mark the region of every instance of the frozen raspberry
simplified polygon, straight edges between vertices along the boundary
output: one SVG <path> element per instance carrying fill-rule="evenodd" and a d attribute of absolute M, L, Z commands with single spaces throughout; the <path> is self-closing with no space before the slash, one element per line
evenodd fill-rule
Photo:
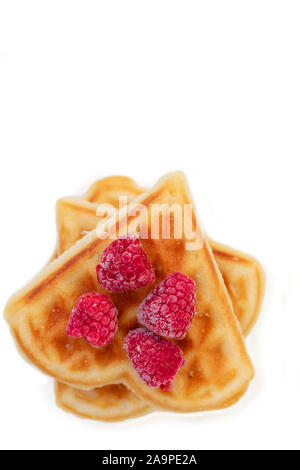
<path fill-rule="evenodd" d="M 88 293 L 83 295 L 77 300 L 76 304 L 71 313 L 66 331 L 67 335 L 77 338 L 84 337 L 88 343 L 95 347 L 99 347 L 111 343 L 113 340 L 117 330 L 117 310 L 111 301 L 107 296 L 96 293 Z"/>
<path fill-rule="evenodd" d="M 195 281 L 180 273 L 176 272 L 167 276 L 147 297 L 142 303 L 139 308 L 138 315 L 138 321 L 156 334 L 170 338 L 183 339 L 190 328 L 195 311 L 196 300 Z"/>
<path fill-rule="evenodd" d="M 185 361 L 181 349 L 173 343 L 160 337 L 144 328 L 140 328 L 129 332 L 124 341 L 124 348 L 134 368 L 142 381 L 146 383 L 149 387 L 159 387 L 166 392 L 171 389 L 171 384 L 179 369 L 184 365 Z"/>
<path fill-rule="evenodd" d="M 153 283 L 155 279 L 155 275 L 149 259 L 142 246 L 138 235 L 134 234 L 129 234 L 111 242 L 103 252 L 100 263 L 96 268 L 98 280 L 103 288 L 110 292 L 118 292 L 128 290 L 136 290 Z"/>

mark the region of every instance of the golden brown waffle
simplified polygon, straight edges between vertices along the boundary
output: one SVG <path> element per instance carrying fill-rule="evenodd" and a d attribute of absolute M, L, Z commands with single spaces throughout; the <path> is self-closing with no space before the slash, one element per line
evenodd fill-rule
<path fill-rule="evenodd" d="M 264 275 L 258 262 L 251 257 L 216 242 L 209 241 L 227 287 L 233 304 L 235 313 L 240 323 L 244 336 L 248 333 L 257 318 L 264 289 Z M 106 386 L 89 391 L 80 390 L 68 385 L 56 382 L 55 390 L 57 404 L 66 410 L 87 418 L 109 421 L 115 421 L 140 416 L 153 410 L 150 406 L 132 392 L 124 385 L 119 384 Z M 58 253 L 61 253 L 73 245 L 86 232 L 94 229 L 102 218 L 96 216 L 98 204 L 83 202 L 76 198 L 65 198 L 58 201 L 57 208 L 58 242 Z M 92 186 L 94 195 L 96 191 L 101 195 L 102 202 L 105 202 L 105 192 L 101 191 L 101 179 Z M 116 187 L 111 186 L 109 191 L 114 193 L 114 197 L 116 208 L 118 201 L 118 189 L 119 183 L 117 177 L 114 178 Z M 129 195 L 131 185 L 126 189 L 123 184 L 122 191 Z"/>
<path fill-rule="evenodd" d="M 97 420 L 112 422 L 142 416 L 154 410 L 154 408 L 134 393 L 130 391 L 126 385 L 120 384 L 116 384 L 108 385 L 90 390 L 83 390 L 55 381 L 55 394 L 57 404 L 66 411 L 71 412 L 81 417 Z"/>
<path fill-rule="evenodd" d="M 158 240 L 143 240 L 143 245 L 156 270 L 156 282 L 160 282 L 168 273 L 178 270 L 195 279 L 197 286 L 197 313 L 186 339 L 179 343 L 185 355 L 186 364 L 177 375 L 171 392 L 152 389 L 140 381 L 127 359 L 122 346 L 124 337 L 128 331 L 136 326 L 136 313 L 138 305 L 151 289 L 151 287 L 135 292 L 110 295 L 119 310 L 119 331 L 113 343 L 98 350 L 88 345 L 83 339 L 75 340 L 66 336 L 65 329 L 71 309 L 79 295 L 89 291 L 104 292 L 96 280 L 95 267 L 103 250 L 111 240 L 98 239 L 99 233 L 93 230 L 43 270 L 41 274 L 26 287 L 12 297 L 7 306 L 5 314 L 20 347 L 28 358 L 43 370 L 63 382 L 87 389 L 122 381 L 139 396 L 155 406 L 178 411 L 194 411 L 224 407 L 232 404 L 244 393 L 253 375 L 253 369 L 247 354 L 225 285 L 206 241 L 201 249 L 190 251 L 185 250 L 185 240 L 163 240 L 160 235 Z M 138 204 L 143 203 L 149 212 L 152 203 L 183 204 L 191 203 L 184 176 L 177 173 L 163 177 L 155 187 L 138 198 L 129 212 L 129 231 L 136 230 L 137 216 L 133 215 Z M 195 227 L 196 220 L 193 214 L 192 221 Z M 124 218 L 124 210 L 119 216 Z"/>

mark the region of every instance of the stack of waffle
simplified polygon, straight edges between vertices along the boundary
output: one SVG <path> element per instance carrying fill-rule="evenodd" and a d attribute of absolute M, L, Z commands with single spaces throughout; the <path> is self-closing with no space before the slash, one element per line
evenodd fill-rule
<path fill-rule="evenodd" d="M 178 373 L 169 392 L 153 388 L 142 382 L 129 362 L 123 347 L 123 341 L 128 332 L 137 326 L 137 308 L 154 286 L 148 286 L 136 291 L 107 294 L 98 282 L 95 269 L 103 251 L 111 241 L 107 235 L 114 226 L 118 237 L 126 219 L 128 233 L 141 230 L 140 207 L 145 208 L 150 222 L 153 204 L 172 206 L 176 204 L 184 211 L 184 207 L 193 202 L 183 173 L 171 173 L 161 178 L 155 186 L 149 190 L 140 187 L 128 177 L 109 177 L 95 182 L 83 197 L 71 197 L 60 199 L 57 204 L 58 243 L 52 260 L 32 282 L 12 296 L 7 305 L 5 315 L 20 350 L 32 363 L 55 379 L 56 403 L 64 409 L 80 416 L 98 420 L 117 421 L 142 415 L 157 410 L 171 410 L 179 412 L 193 412 L 227 407 L 235 403 L 245 392 L 254 374 L 254 370 L 246 350 L 244 338 L 250 331 L 258 317 L 264 289 L 264 275 L 258 262 L 253 258 L 205 237 L 191 249 L 192 240 L 176 237 L 171 223 L 170 238 L 164 238 L 160 223 L 157 237 L 144 237 L 141 242 L 154 268 L 157 284 L 171 272 L 181 272 L 195 280 L 197 300 L 196 314 L 186 337 L 179 342 L 185 358 L 185 364 Z M 100 348 L 94 348 L 83 339 L 70 338 L 65 331 L 71 311 L 79 296 L 88 292 L 98 292 L 109 296 L 118 309 L 118 331 L 113 342 Z M 99 204 L 108 204 L 118 209 L 117 216 L 99 215 Z M 190 223 L 194 234 L 203 233 L 194 211 L 190 211 Z M 129 205 L 119 209 L 120 195 Z"/>

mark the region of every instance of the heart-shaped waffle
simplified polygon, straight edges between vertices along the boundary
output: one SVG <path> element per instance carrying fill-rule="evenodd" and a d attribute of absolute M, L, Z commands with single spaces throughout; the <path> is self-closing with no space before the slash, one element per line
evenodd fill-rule
<path fill-rule="evenodd" d="M 172 391 L 166 392 L 156 389 L 151 389 L 141 382 L 130 365 L 123 349 L 123 340 L 128 331 L 136 326 L 136 314 L 138 306 L 150 291 L 148 287 L 136 292 L 110 295 L 120 314 L 119 330 L 113 343 L 97 351 L 82 340 L 73 340 L 64 334 L 69 314 L 79 295 L 92 291 L 104 293 L 97 282 L 95 268 L 100 255 L 109 242 L 98 237 L 106 233 L 103 229 L 91 232 L 42 271 L 33 282 L 12 297 L 7 306 L 5 314 L 20 347 L 26 356 L 43 370 L 61 381 L 81 387 L 92 388 L 120 381 L 126 384 L 138 395 L 156 406 L 177 411 L 194 411 L 228 406 L 236 401 L 245 391 L 253 375 L 253 368 L 246 352 L 243 340 L 222 278 L 206 240 L 197 250 L 186 250 L 186 243 L 191 240 L 173 238 L 166 240 L 159 234 L 158 239 L 143 240 L 143 245 L 156 271 L 156 279 L 158 283 L 170 272 L 179 271 L 194 279 L 197 285 L 197 314 L 188 335 L 180 344 L 185 356 L 186 364 L 179 372 L 174 382 Z M 182 208 L 191 202 L 185 179 L 182 174 L 175 173 L 163 177 L 155 187 L 138 198 L 128 213 L 129 232 L 135 232 L 140 221 L 136 213 L 140 203 L 145 206 L 150 218 L 151 204 L 179 204 Z M 198 228 L 194 213 L 190 221 L 193 227 Z M 127 211 L 120 210 L 120 225 Z"/>

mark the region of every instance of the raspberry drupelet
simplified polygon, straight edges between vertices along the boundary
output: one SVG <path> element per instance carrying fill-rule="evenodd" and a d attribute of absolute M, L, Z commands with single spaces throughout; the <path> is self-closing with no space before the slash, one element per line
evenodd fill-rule
<path fill-rule="evenodd" d="M 141 380 L 151 387 L 155 388 L 159 387 L 162 391 L 170 391 L 172 382 L 177 374 L 178 370 L 184 365 L 185 361 L 181 349 L 175 344 L 170 341 L 166 340 L 143 328 L 139 328 L 129 332 L 124 341 L 124 348 L 131 363 Z"/>
<path fill-rule="evenodd" d="M 117 317 L 118 313 L 116 308 L 109 298 L 108 296 L 97 293 L 88 293 L 79 297 L 71 313 L 66 330 L 67 335 L 76 338 L 84 337 L 85 340 L 91 345 L 97 348 L 103 346 L 112 342 L 117 331 Z"/>
<path fill-rule="evenodd" d="M 110 292 L 117 292 L 129 290 L 136 290 L 151 284 L 154 282 L 155 278 L 154 270 L 137 234 L 132 233 L 121 237 L 109 244 L 103 252 L 100 261 L 96 268 L 97 276 L 99 282 L 103 288 Z"/>
<path fill-rule="evenodd" d="M 138 311 L 138 321 L 143 325 L 156 334 L 169 338 L 179 339 L 183 339 L 191 326 L 192 320 L 195 313 L 196 297 L 195 282 L 188 277 L 180 273 L 176 272 L 169 275 L 158 285 L 154 289 L 141 304 Z"/>

